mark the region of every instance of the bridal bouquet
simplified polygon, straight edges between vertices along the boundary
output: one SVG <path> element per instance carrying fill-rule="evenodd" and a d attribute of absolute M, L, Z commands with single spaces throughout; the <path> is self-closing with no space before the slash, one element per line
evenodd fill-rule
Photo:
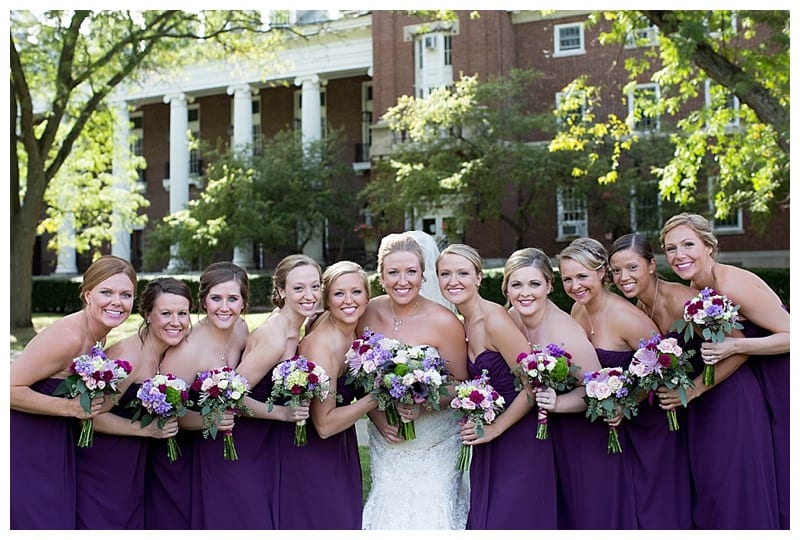
<path fill-rule="evenodd" d="M 530 381 L 534 389 L 552 388 L 558 392 L 567 392 L 581 383 L 573 373 L 578 369 L 572 362 L 571 354 L 552 343 L 543 348 L 539 345 L 533 345 L 531 352 L 520 353 L 517 358 L 517 365 L 515 369 L 520 379 L 524 377 Z M 544 440 L 548 438 L 547 419 L 548 413 L 546 409 L 538 408 L 538 416 L 537 439 Z"/>
<path fill-rule="evenodd" d="M 491 424 L 504 409 L 505 403 L 503 396 L 496 392 L 489 382 L 488 371 L 484 369 L 480 375 L 473 379 L 462 382 L 455 387 L 455 396 L 449 406 L 454 409 L 458 417 L 472 422 L 475 426 L 478 436 L 483 436 L 483 426 Z M 472 452 L 472 446 L 462 445 L 457 459 L 456 470 L 465 471 L 469 469 Z"/>
<path fill-rule="evenodd" d="M 402 345 L 395 353 L 395 355 L 377 368 L 380 378 L 374 391 L 379 410 L 386 410 L 388 424 L 398 426 L 401 436 L 406 440 L 415 439 L 414 421 L 401 422 L 395 401 L 406 405 L 424 405 L 429 409 L 438 410 L 440 397 L 449 395 L 445 386 L 448 378 L 445 362 L 434 348 L 426 345 Z"/>
<path fill-rule="evenodd" d="M 303 402 L 308 402 L 315 397 L 322 401 L 328 397 L 330 390 L 330 377 L 322 368 L 301 355 L 297 355 L 281 362 L 273 369 L 272 376 L 273 386 L 272 391 L 266 402 L 270 412 L 273 407 L 276 399 L 287 399 L 292 411 Z M 304 419 L 295 423 L 294 445 L 299 447 L 307 445 L 307 435 L 306 420 Z"/>
<path fill-rule="evenodd" d="M 211 437 L 216 439 L 217 429 L 217 424 L 225 411 L 232 410 L 238 414 L 245 414 L 252 415 L 253 411 L 245 405 L 244 399 L 249 393 L 250 389 L 247 379 L 236 372 L 228 366 L 223 367 L 198 373 L 190 389 L 198 393 L 197 404 L 201 406 L 200 413 L 202 417 L 202 433 L 204 438 Z M 225 431 L 224 436 L 224 460 L 238 460 L 232 431 Z"/>
<path fill-rule="evenodd" d="M 140 420 L 142 427 L 148 426 L 155 418 L 162 429 L 169 418 L 184 416 L 187 410 L 192 404 L 189 398 L 189 388 L 186 382 L 172 374 L 156 374 L 152 378 L 144 380 L 137 392 L 136 398 L 127 406 L 135 410 L 131 421 Z M 167 454 L 170 462 L 174 462 L 181 454 L 178 444 L 174 437 L 169 437 L 167 441 Z"/>
<path fill-rule="evenodd" d="M 635 384 L 628 371 L 618 367 L 613 367 L 585 373 L 583 382 L 586 389 L 586 395 L 584 399 L 587 404 L 586 416 L 593 422 L 599 417 L 612 420 L 616 416 L 620 407 L 625 418 L 630 418 L 638 413 L 638 405 L 634 396 Z M 609 426 L 608 453 L 621 453 L 622 451 L 616 427 Z"/>
<path fill-rule="evenodd" d="M 648 392 L 648 398 L 652 404 L 653 396 L 658 387 L 662 386 L 672 389 L 676 389 L 684 407 L 687 405 L 686 389 L 695 386 L 688 374 L 692 371 L 692 366 L 687 360 L 695 351 L 683 351 L 675 337 L 663 337 L 657 333 L 649 339 L 641 341 L 638 349 L 634 354 L 628 369 L 631 375 L 637 379 L 637 387 Z M 676 431 L 680 429 L 675 409 L 666 411 L 670 431 Z"/>
<path fill-rule="evenodd" d="M 684 333 L 684 341 L 688 342 L 698 329 L 705 340 L 714 343 L 722 342 L 727 334 L 733 330 L 744 328 L 738 321 L 738 314 L 739 306 L 732 303 L 728 297 L 717 292 L 713 289 L 706 287 L 700 291 L 697 295 L 685 303 L 683 317 L 674 323 L 672 329 Z M 703 383 L 707 386 L 714 386 L 714 364 L 705 364 L 703 374 Z"/>
<path fill-rule="evenodd" d="M 79 397 L 80 404 L 87 413 L 91 413 L 91 402 L 95 397 L 109 395 L 113 397 L 120 393 L 119 386 L 133 370 L 131 364 L 123 359 L 109 360 L 103 350 L 98 344 L 92 347 L 88 355 L 82 355 L 72 360 L 70 367 L 70 375 L 65 378 L 54 391 L 54 395 L 63 395 L 69 398 Z M 91 447 L 93 443 L 93 422 L 92 418 L 81 419 L 81 429 L 78 441 L 78 447 Z"/>

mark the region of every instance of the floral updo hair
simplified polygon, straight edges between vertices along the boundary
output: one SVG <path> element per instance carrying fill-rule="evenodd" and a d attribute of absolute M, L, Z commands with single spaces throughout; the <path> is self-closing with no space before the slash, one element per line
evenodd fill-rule
<path fill-rule="evenodd" d="M 272 305 L 281 309 L 285 304 L 285 298 L 281 297 L 280 291 L 285 290 L 288 274 L 293 270 L 299 267 L 307 265 L 314 267 L 321 277 L 321 268 L 318 262 L 308 255 L 302 254 L 293 254 L 282 259 L 277 265 L 273 277 L 271 300 Z"/>
<path fill-rule="evenodd" d="M 651 244 L 647 238 L 640 234 L 634 233 L 630 233 L 619 237 L 613 243 L 609 253 L 609 262 L 615 253 L 622 251 L 629 250 L 634 252 L 645 259 L 649 262 L 654 261 L 655 255 Z"/>
<path fill-rule="evenodd" d="M 608 254 L 604 246 L 598 241 L 592 238 L 586 237 L 582 237 L 574 240 L 558 254 L 557 258 L 560 264 L 562 259 L 571 259 L 590 270 L 603 272 L 601 280 L 604 284 L 611 282 L 608 272 Z"/>
<path fill-rule="evenodd" d="M 377 263 L 377 269 L 378 273 L 382 278 L 384 261 L 385 257 L 394 253 L 405 252 L 410 252 L 417 256 L 420 266 L 420 270 L 424 280 L 425 266 L 425 259 L 423 250 L 419 243 L 410 235 L 403 233 L 394 233 L 386 235 L 382 239 L 378 250 Z"/>
<path fill-rule="evenodd" d="M 117 256 L 109 255 L 104 255 L 94 261 L 84 273 L 81 285 L 79 289 L 79 295 L 84 307 L 86 304 L 86 294 L 108 278 L 118 274 L 123 274 L 130 279 L 133 286 L 133 291 L 135 296 L 138 282 L 138 277 L 134 268 L 130 262 Z"/>
<path fill-rule="evenodd" d="M 354 273 L 358 275 L 362 280 L 365 293 L 368 300 L 370 294 L 369 279 L 367 274 L 360 265 L 354 262 L 345 260 L 337 262 L 327 268 L 322 275 L 321 296 L 322 294 L 323 309 L 327 310 L 329 306 L 328 294 L 334 282 L 339 278 L 347 274 Z"/>
<path fill-rule="evenodd" d="M 234 263 L 227 261 L 221 261 L 210 264 L 200 276 L 198 296 L 199 296 L 199 304 L 198 308 L 201 313 L 205 313 L 205 301 L 210 291 L 214 286 L 230 281 L 235 281 L 239 284 L 243 305 L 242 313 L 244 313 L 249 305 L 249 279 L 246 271 Z"/>
<path fill-rule="evenodd" d="M 712 230 L 710 222 L 704 217 L 698 214 L 684 212 L 673 216 L 665 222 L 660 233 L 660 239 L 662 250 L 664 246 L 665 235 L 678 226 L 685 225 L 694 231 L 706 247 L 711 248 L 711 257 L 716 258 L 719 250 L 718 241 Z"/>
<path fill-rule="evenodd" d="M 532 267 L 537 269 L 543 274 L 550 289 L 548 293 L 552 291 L 552 286 L 554 275 L 550 258 L 540 249 L 536 248 L 525 248 L 514 251 L 509 257 L 504 265 L 501 289 L 502 294 L 507 297 L 508 282 L 512 273 L 522 268 Z"/>
<path fill-rule="evenodd" d="M 185 282 L 171 277 L 162 277 L 149 282 L 143 291 L 139 300 L 139 309 L 142 319 L 138 329 L 138 335 L 142 344 L 149 333 L 149 317 L 155 306 L 156 299 L 163 294 L 172 294 L 184 297 L 188 300 L 188 308 L 190 313 L 193 308 L 193 301 L 191 289 Z"/>
<path fill-rule="evenodd" d="M 449 244 L 439 255 L 436 260 L 437 274 L 440 260 L 445 256 L 450 254 L 462 256 L 468 260 L 473 266 L 477 276 L 481 276 L 483 272 L 482 259 L 478 251 L 471 246 L 465 244 L 456 243 L 452 244 Z"/>

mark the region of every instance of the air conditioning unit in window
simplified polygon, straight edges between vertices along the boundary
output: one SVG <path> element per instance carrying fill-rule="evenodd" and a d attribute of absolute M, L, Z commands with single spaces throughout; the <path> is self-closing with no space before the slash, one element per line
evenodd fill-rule
<path fill-rule="evenodd" d="M 560 228 L 560 237 L 582 237 L 586 236 L 586 223 L 583 221 L 569 221 L 565 222 L 562 222 Z"/>
<path fill-rule="evenodd" d="M 430 35 L 432 36 L 425 36 L 424 41 L 424 45 L 426 49 L 436 49 L 437 47 L 437 39 L 435 35 Z"/>

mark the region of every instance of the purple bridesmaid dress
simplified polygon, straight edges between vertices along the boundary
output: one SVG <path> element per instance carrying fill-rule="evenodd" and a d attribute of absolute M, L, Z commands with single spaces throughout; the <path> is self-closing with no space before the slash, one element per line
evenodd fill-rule
<path fill-rule="evenodd" d="M 275 465 L 277 477 L 277 528 L 286 530 L 361 529 L 363 504 L 362 487 L 362 476 L 355 425 L 326 439 L 319 437 L 310 418 L 307 424 L 307 446 L 294 447 L 294 422 L 275 422 L 271 434 L 273 446 L 277 454 L 267 458 Z M 354 386 L 345 384 L 346 374 L 337 379 L 337 390 L 342 399 L 336 403 L 343 406 L 349 404 L 356 395 Z M 332 394 L 326 399 L 336 399 Z"/>
<path fill-rule="evenodd" d="M 95 431 L 93 446 L 76 449 L 77 491 L 77 529 L 105 530 L 144 529 L 144 492 L 147 439 L 142 437 L 111 435 Z M 110 412 L 130 420 L 134 411 L 125 407 L 136 397 L 140 384 L 136 383 L 130 385 Z"/>
<path fill-rule="evenodd" d="M 789 456 L 790 440 L 790 354 L 786 354 L 750 356 L 748 362 L 760 384 L 769 408 L 771 432 L 775 459 L 776 480 L 778 491 L 779 528 L 790 529 L 790 462 Z M 764 337 L 772 334 L 748 321 L 742 321 L 745 337 Z"/>
<path fill-rule="evenodd" d="M 275 496 L 275 482 L 273 472 L 274 455 L 268 453 L 268 441 L 271 431 L 271 421 L 240 416 L 236 418 L 233 434 L 238 460 L 224 461 L 223 434 L 218 432 L 216 439 L 199 437 L 194 448 L 192 523 L 193 529 L 272 529 L 276 528 L 271 502 Z M 252 388 L 250 396 L 261 402 L 265 401 L 272 387 L 271 374 L 268 374 Z"/>
<path fill-rule="evenodd" d="M 689 466 L 685 440 L 679 432 L 669 432 L 666 414 L 653 400 L 652 405 L 647 399 L 639 404 L 638 414 L 629 420 L 624 420 L 627 446 L 623 447 L 623 457 L 627 462 L 632 474 L 636 508 L 637 528 L 650 530 L 657 529 L 688 529 L 692 528 Z M 602 367 L 628 367 L 635 351 L 612 351 L 596 349 Z"/>
<path fill-rule="evenodd" d="M 552 438 L 537 440 L 537 414 L 531 411 L 498 437 L 487 443 L 474 446 L 470 472 L 470 506 L 466 528 L 482 530 L 493 529 L 557 529 L 556 480 Z M 477 377 L 485 368 L 489 373 L 490 383 L 498 393 L 503 395 L 507 408 L 518 394 L 514 386 L 514 376 L 500 352 L 485 350 L 476 357 L 474 362 L 468 362 L 469 377 Z"/>
<path fill-rule="evenodd" d="M 167 440 L 157 439 L 149 439 L 145 479 L 145 529 L 154 530 L 185 530 L 191 528 L 192 478 L 193 446 L 197 439 L 202 437 L 199 431 L 179 431 L 175 438 L 180 450 L 181 454 L 175 462 L 170 462 L 167 456 Z"/>
<path fill-rule="evenodd" d="M 47 529 L 74 530 L 76 523 L 76 480 L 75 457 L 76 441 L 73 431 L 74 418 L 59 417 L 26 413 L 11 409 L 9 450 L 10 456 L 10 529 Z M 51 395 L 63 380 L 51 378 L 34 383 L 30 388 L 42 394 Z"/>

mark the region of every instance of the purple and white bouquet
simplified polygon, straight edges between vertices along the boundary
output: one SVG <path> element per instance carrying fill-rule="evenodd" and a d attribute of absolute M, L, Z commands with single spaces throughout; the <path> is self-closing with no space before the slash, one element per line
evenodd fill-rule
<path fill-rule="evenodd" d="M 425 345 L 402 345 L 391 358 L 387 360 L 377 368 L 381 378 L 376 383 L 374 393 L 377 400 L 379 410 L 385 410 L 388 422 L 399 427 L 400 434 L 407 441 L 415 438 L 414 421 L 402 422 L 396 408 L 396 402 L 408 405 L 424 405 L 429 409 L 439 410 L 439 398 L 450 395 L 446 388 L 449 375 L 445 366 L 445 362 L 439 355 L 435 348 Z"/>
<path fill-rule="evenodd" d="M 344 357 L 348 370 L 346 381 L 347 385 L 351 383 L 368 393 L 372 393 L 379 386 L 382 375 L 380 367 L 390 361 L 402 346 L 399 340 L 388 338 L 379 333 L 373 332 L 367 327 L 361 336 L 354 341 Z"/>
<path fill-rule="evenodd" d="M 651 404 L 656 390 L 661 386 L 671 389 L 677 389 L 679 397 L 684 407 L 687 405 L 686 389 L 694 387 L 694 383 L 688 375 L 693 369 L 687 358 L 695 352 L 691 350 L 683 351 L 675 337 L 663 337 L 656 333 L 649 339 L 640 341 L 639 347 L 632 358 L 628 369 L 631 375 L 636 378 L 638 388 L 648 392 L 648 399 Z M 666 411 L 670 431 L 676 431 L 680 429 L 675 409 Z"/>
<path fill-rule="evenodd" d="M 534 389 L 552 388 L 558 392 L 567 392 L 581 383 L 573 373 L 578 369 L 572 362 L 571 354 L 552 343 L 543 348 L 539 345 L 533 345 L 531 352 L 523 352 L 518 355 L 515 371 L 520 379 L 527 378 Z M 539 408 L 537 419 L 538 423 L 536 439 L 544 440 L 548 438 L 547 419 L 548 413 L 547 409 Z"/>
<path fill-rule="evenodd" d="M 473 379 L 458 384 L 455 388 L 455 396 L 450 403 L 450 407 L 455 410 L 455 414 L 460 419 L 471 421 L 475 426 L 478 436 L 483 436 L 483 426 L 491 424 L 504 409 L 505 399 L 491 386 L 488 371 L 484 369 L 481 374 Z M 460 471 L 468 470 L 471 462 L 472 446 L 462 445 L 456 463 L 456 469 Z"/>
<path fill-rule="evenodd" d="M 704 339 L 713 343 L 719 343 L 734 329 L 740 329 L 744 327 L 738 321 L 739 317 L 738 312 L 739 306 L 735 304 L 725 295 L 719 293 L 712 288 L 706 287 L 700 291 L 697 295 L 686 302 L 684 306 L 683 317 L 673 324 L 672 329 L 684 334 L 684 341 L 688 342 L 696 331 L 700 331 Z M 714 364 L 705 364 L 703 374 L 703 383 L 707 386 L 714 386 Z"/>
<path fill-rule="evenodd" d="M 204 438 L 211 437 L 216 439 L 217 431 L 217 424 L 225 411 L 231 410 L 238 414 L 254 414 L 244 402 L 244 398 L 250 393 L 250 387 L 247 379 L 228 366 L 215 369 L 199 372 L 192 385 L 192 390 L 198 394 L 197 403 L 201 407 L 200 412 L 202 419 L 202 433 Z M 225 431 L 224 436 L 224 459 L 233 461 L 238 460 L 232 431 Z"/>
<path fill-rule="evenodd" d="M 143 382 L 137 392 L 136 398 L 128 406 L 135 409 L 131 422 L 140 420 L 142 427 L 148 426 L 155 418 L 159 427 L 163 428 L 168 419 L 174 417 L 178 418 L 185 415 L 188 407 L 192 405 L 189 395 L 189 386 L 184 380 L 172 374 L 157 374 Z M 174 462 L 181 454 L 179 446 L 174 437 L 169 437 L 167 441 L 167 454 L 170 462 Z"/>
<path fill-rule="evenodd" d="M 88 355 L 82 355 L 72 360 L 70 367 L 70 375 L 65 378 L 54 391 L 54 395 L 63 395 L 69 398 L 79 397 L 80 404 L 87 413 L 91 413 L 91 402 L 95 397 L 103 395 L 115 396 L 120 393 L 119 385 L 128 377 L 132 370 L 131 364 L 123 359 L 109 360 L 99 343 L 92 347 Z M 78 441 L 78 447 L 91 447 L 93 443 L 93 422 L 92 418 L 81 419 L 81 429 Z"/>
<path fill-rule="evenodd" d="M 315 397 L 321 401 L 325 400 L 330 392 L 330 378 L 323 368 L 301 355 L 297 355 L 281 362 L 273 369 L 272 375 L 273 387 L 271 393 L 266 402 L 268 407 L 271 411 L 276 399 L 288 400 L 288 403 L 292 410 L 302 403 L 311 401 Z M 295 422 L 294 445 L 299 447 L 307 445 L 307 434 L 306 419 Z"/>
<path fill-rule="evenodd" d="M 593 422 L 599 417 L 607 419 L 614 419 L 617 415 L 617 411 L 621 408 L 623 416 L 628 419 L 638 414 L 638 404 L 634 395 L 635 383 L 628 371 L 618 367 L 601 368 L 597 371 L 585 373 L 583 382 L 586 389 L 586 395 L 584 399 L 587 405 L 586 415 Z M 622 451 L 617 430 L 615 426 L 609 426 L 608 453 L 621 453 Z"/>

